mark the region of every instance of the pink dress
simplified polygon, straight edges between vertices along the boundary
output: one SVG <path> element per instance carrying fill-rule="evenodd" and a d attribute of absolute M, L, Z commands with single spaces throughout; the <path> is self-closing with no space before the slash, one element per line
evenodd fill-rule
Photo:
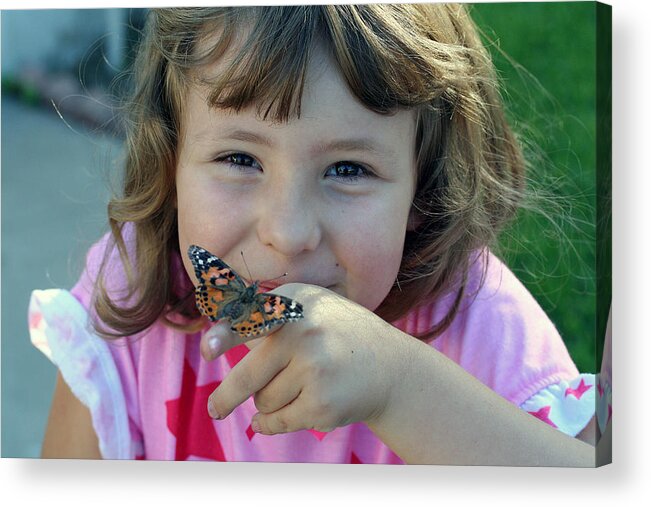
<path fill-rule="evenodd" d="M 253 433 L 249 423 L 257 411 L 251 397 L 223 421 L 213 421 L 206 411 L 208 397 L 233 367 L 249 351 L 245 345 L 238 346 L 212 362 L 207 362 L 200 356 L 199 345 L 202 333 L 186 334 L 157 323 L 140 335 L 114 341 L 103 340 L 95 334 L 89 322 L 92 285 L 107 242 L 106 236 L 89 251 L 86 269 L 72 290 L 53 289 L 33 292 L 29 312 L 29 324 L 32 342 L 56 364 L 73 393 L 89 408 L 103 458 L 110 459 L 191 460 L 397 464 L 403 462 L 361 422 L 326 433 L 308 430 L 271 436 Z M 570 435 L 577 435 L 595 413 L 595 393 L 602 390 L 595 375 L 579 374 L 554 326 L 525 288 L 497 258 L 491 255 L 486 281 L 474 298 L 467 298 L 451 326 L 430 344 L 507 400 Z M 393 325 L 409 334 L 421 332 L 440 319 L 451 301 L 444 297 L 439 302 L 416 309 Z M 116 251 L 111 258 L 110 289 L 118 292 L 126 280 Z M 477 265 L 471 272 L 469 294 L 478 283 L 481 269 Z M 177 258 L 176 272 L 189 282 Z"/>

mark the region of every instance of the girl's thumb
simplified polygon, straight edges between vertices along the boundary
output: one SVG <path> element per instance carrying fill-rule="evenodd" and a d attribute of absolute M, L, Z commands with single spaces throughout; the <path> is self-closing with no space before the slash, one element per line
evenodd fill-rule
<path fill-rule="evenodd" d="M 207 362 L 213 360 L 233 347 L 242 343 L 241 337 L 230 329 L 230 323 L 225 320 L 221 320 L 211 327 L 201 338 L 200 350 L 203 357 Z"/>
<path fill-rule="evenodd" d="M 251 349 L 255 347 L 264 337 L 255 338 L 249 337 L 243 337 L 231 330 L 230 323 L 226 320 L 221 320 L 211 327 L 201 338 L 200 349 L 202 356 L 207 362 L 215 359 L 237 345 L 244 343 Z"/>

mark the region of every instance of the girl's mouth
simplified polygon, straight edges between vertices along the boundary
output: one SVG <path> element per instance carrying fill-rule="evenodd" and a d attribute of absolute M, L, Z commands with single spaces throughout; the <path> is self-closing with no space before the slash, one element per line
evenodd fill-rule
<path fill-rule="evenodd" d="M 260 283 L 259 282 L 258 287 L 261 292 L 270 292 L 283 284 L 265 283 Z"/>
<path fill-rule="evenodd" d="M 257 285 L 260 292 L 272 292 L 280 286 L 289 283 L 297 283 L 296 281 L 292 281 L 272 282 L 267 281 L 265 282 L 259 282 Z M 316 283 L 311 284 L 316 285 L 326 288 L 326 289 L 333 290 L 334 284 L 328 285 L 324 285 Z M 304 283 L 311 283 L 309 282 L 301 282 Z"/>

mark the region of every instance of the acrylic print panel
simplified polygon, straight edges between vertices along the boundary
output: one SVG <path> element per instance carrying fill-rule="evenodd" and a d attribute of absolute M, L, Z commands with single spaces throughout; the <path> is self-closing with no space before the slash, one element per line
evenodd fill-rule
<path fill-rule="evenodd" d="M 304 461 L 358 463 L 411 461 L 408 450 L 397 453 L 382 445 L 365 424 L 328 431 L 327 427 L 272 436 L 255 433 L 251 420 L 257 409 L 251 397 L 222 421 L 211 421 L 206 408 L 209 396 L 248 353 L 245 345 L 235 347 L 213 362 L 201 358 L 198 333 L 187 335 L 185 350 L 171 348 L 173 332 L 159 326 L 160 347 L 148 348 L 146 339 L 129 350 L 86 335 L 84 326 L 71 326 L 71 315 L 83 316 L 90 303 L 83 290 L 46 294 L 32 306 L 29 322 L 26 316 L 32 290 L 54 288 L 68 291 L 78 282 L 88 248 L 107 231 L 107 175 L 117 181 L 125 159 L 125 131 L 114 100 L 128 89 L 129 81 L 118 77 L 132 69 L 135 48 L 148 9 L 67 9 L 2 12 L 3 156 L 3 336 L 14 338 L 2 342 L 3 392 L 2 457 L 38 457 L 41 453 L 57 368 L 30 343 L 30 335 L 57 362 L 70 361 L 68 381 L 81 401 L 92 408 L 96 432 L 101 433 L 98 451 L 110 458 L 190 459 L 250 461 Z M 516 220 L 504 231 L 493 251 L 507 264 L 551 319 L 579 372 L 603 374 L 599 377 L 577 379 L 563 388 L 563 399 L 578 400 L 588 388 L 596 389 L 598 428 L 610 435 L 610 399 L 609 340 L 604 347 L 610 304 L 610 94 L 610 8 L 598 3 L 469 4 L 469 11 L 494 62 L 502 86 L 507 118 L 524 147 L 531 192 Z M 329 159 L 307 159 L 332 194 L 347 196 L 340 206 L 382 187 L 382 163 L 359 161 L 368 150 L 329 152 Z M 246 172 L 250 189 L 260 174 L 273 175 L 274 164 L 250 138 L 217 154 Z M 138 365 L 166 364 L 166 377 L 149 379 L 150 386 L 166 385 L 160 398 L 139 399 L 133 378 L 126 379 L 132 355 L 144 358 Z M 43 345 L 54 327 L 48 315 L 104 351 L 94 357 L 81 344 L 70 357 L 55 343 Z M 253 248 L 247 255 L 252 281 L 262 275 L 298 272 L 297 263 L 269 267 L 269 250 Z M 537 418 L 553 424 L 556 404 L 527 409 Z M 121 382 L 128 399 L 93 405 Z M 170 451 L 148 453 L 142 442 L 160 437 Z M 297 149 L 287 144 L 281 153 L 290 163 L 299 158 Z M 249 278 L 240 257 L 227 257 L 240 275 Z M 98 363 L 108 364 L 108 378 L 96 379 Z M 356 383 L 343 391 L 348 397 L 365 378 L 359 369 Z M 409 291 L 409 279 L 398 275 L 399 290 Z M 331 226 L 339 230 L 356 216 L 352 214 Z M 605 445 L 594 464 L 609 462 Z M 173 360 L 157 361 L 162 350 L 175 354 Z M 181 279 L 190 282 L 180 263 L 175 268 Z M 482 463 L 499 463 L 497 456 L 486 455 Z M 303 272 L 303 281 L 326 284 Z M 380 174 L 371 179 L 368 171 L 378 164 Z M 332 443 L 334 437 L 351 440 L 344 446 Z M 283 331 L 299 329 L 302 324 L 290 322 Z M 296 214 L 296 221 L 306 220 L 310 213 Z M 441 442 L 453 437 L 454 423 Z M 364 75 L 378 77 L 372 65 Z M 366 101 L 383 102 L 371 94 Z M 33 203 L 25 213 L 24 201 Z"/>

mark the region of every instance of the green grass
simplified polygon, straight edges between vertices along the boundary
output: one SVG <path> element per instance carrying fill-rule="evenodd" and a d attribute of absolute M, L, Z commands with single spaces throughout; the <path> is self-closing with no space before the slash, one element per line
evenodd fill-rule
<path fill-rule="evenodd" d="M 533 186 L 547 196 L 539 204 L 547 213 L 523 212 L 503 237 L 500 252 L 509 265 L 533 294 L 556 325 L 580 371 L 595 372 L 598 368 L 595 344 L 595 313 L 596 301 L 595 262 L 596 70 L 596 19 L 594 2 L 569 2 L 565 3 L 532 3 L 474 4 L 470 11 L 485 37 L 504 87 L 504 94 L 512 124 L 527 146 L 526 154 L 532 165 Z"/>

